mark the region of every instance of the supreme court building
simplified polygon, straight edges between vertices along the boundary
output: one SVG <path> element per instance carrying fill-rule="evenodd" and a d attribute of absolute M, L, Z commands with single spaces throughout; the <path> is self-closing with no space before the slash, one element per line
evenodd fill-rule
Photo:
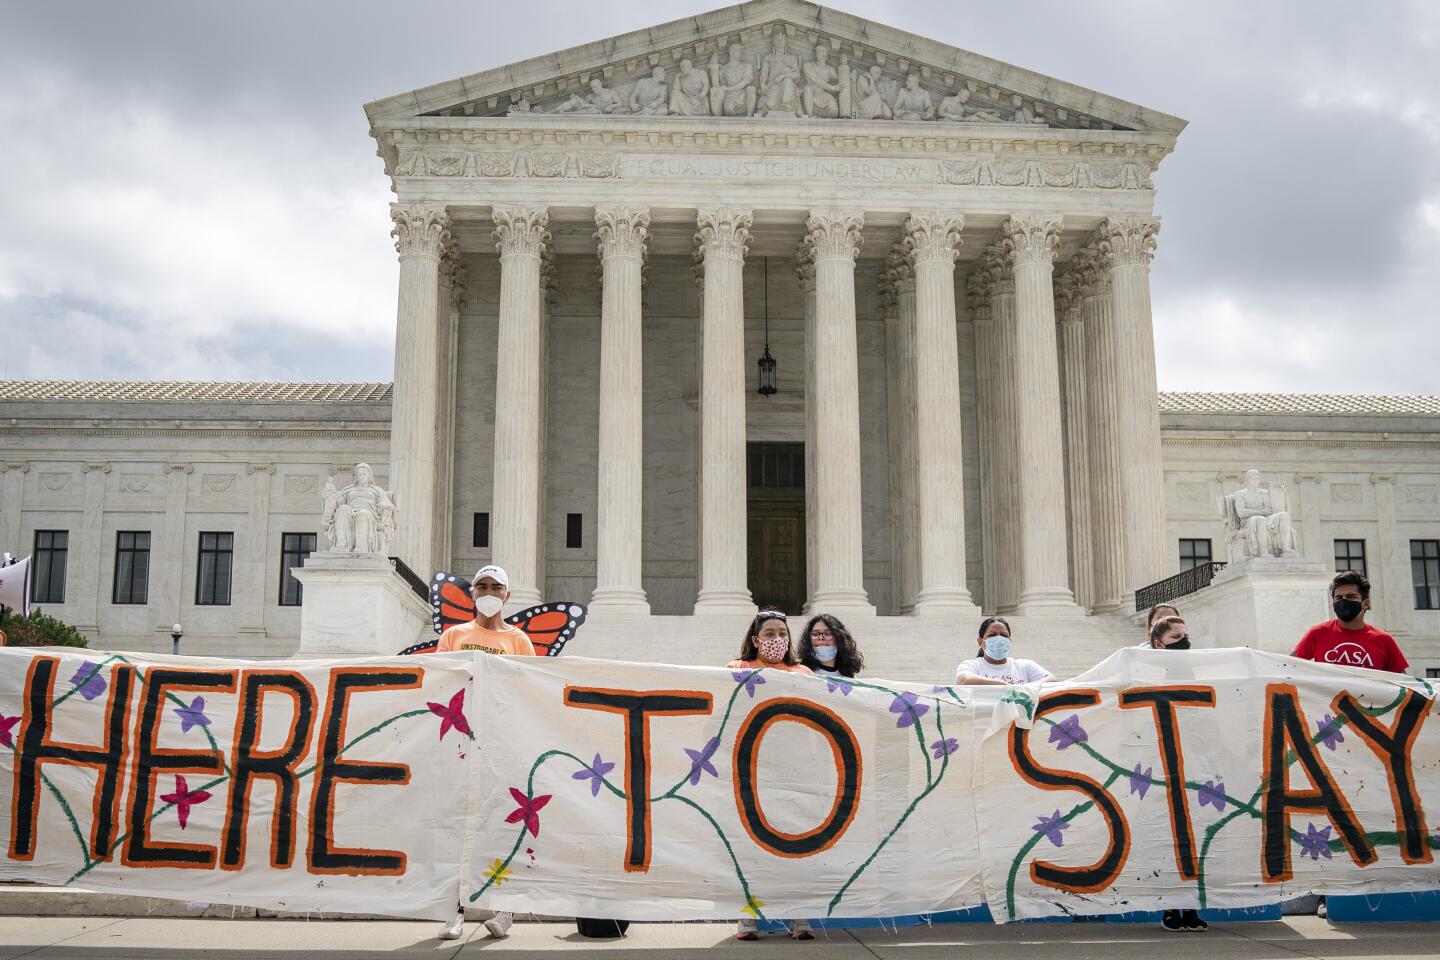
<path fill-rule="evenodd" d="M 399 505 L 393 554 L 421 576 L 498 562 L 511 574 L 515 605 L 562 598 L 591 604 L 577 653 L 712 663 L 729 657 L 755 604 L 834 612 L 851 623 L 877 668 L 896 676 L 947 673 L 970 646 L 980 610 L 1017 615 L 1017 651 L 1064 673 L 1141 639 L 1132 622 L 1136 590 L 1230 554 L 1223 504 L 1253 466 L 1291 515 L 1299 559 L 1260 570 L 1296 618 L 1327 618 L 1320 569 L 1362 565 L 1376 584 L 1376 624 L 1397 633 L 1417 672 L 1440 659 L 1440 582 L 1430 584 L 1429 550 L 1440 543 L 1440 400 L 1416 398 L 1158 394 L 1149 277 L 1165 250 L 1154 198 L 1183 119 L 802 0 L 756 0 L 379 100 L 365 107 L 388 179 L 399 264 L 395 381 L 390 385 L 0 384 L 5 548 L 26 553 L 39 532 L 67 531 L 72 591 L 50 605 L 110 646 L 161 647 L 173 618 L 193 624 L 199 652 L 286 654 L 300 641 L 288 571 L 315 547 L 320 484 L 366 459 Z M 144 529 L 156 574 L 141 606 L 112 603 L 117 536 Z M 200 601 L 202 536 L 229 531 L 239 617 Z M 1203 608 L 1217 584 L 1177 601 Z M 1225 623 L 1196 632 L 1226 643 Z"/>

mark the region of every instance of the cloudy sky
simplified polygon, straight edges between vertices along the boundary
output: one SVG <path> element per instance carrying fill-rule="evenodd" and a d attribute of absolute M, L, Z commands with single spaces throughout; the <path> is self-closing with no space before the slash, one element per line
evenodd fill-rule
<path fill-rule="evenodd" d="M 360 105 L 369 100 L 712 8 L 714 0 L 392 2 L 107 3 L 0 0 L 0 131 L 0 375 L 35 378 L 385 380 L 391 377 L 396 262 L 388 232 L 388 188 Z M 837 7 L 1183 117 L 1191 124 L 1156 179 L 1164 225 L 1152 279 L 1161 388 L 1440 394 L 1440 4 L 1419 0 L 1357 5 L 1326 0 L 1215 0 L 1202 4 L 1123 0 L 981 3 L 971 0 L 835 1 Z"/>

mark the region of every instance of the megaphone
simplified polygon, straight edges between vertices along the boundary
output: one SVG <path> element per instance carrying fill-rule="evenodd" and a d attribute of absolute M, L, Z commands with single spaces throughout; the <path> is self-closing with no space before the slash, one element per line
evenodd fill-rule
<path fill-rule="evenodd" d="M 23 616 L 29 616 L 29 564 L 31 558 L 27 558 L 6 566 L 0 566 L 0 604 L 15 609 Z"/>

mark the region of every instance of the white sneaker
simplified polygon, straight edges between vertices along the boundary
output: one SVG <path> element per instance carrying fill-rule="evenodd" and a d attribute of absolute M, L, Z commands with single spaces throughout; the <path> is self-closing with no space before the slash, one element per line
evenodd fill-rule
<path fill-rule="evenodd" d="M 789 922 L 790 931 L 789 934 L 792 939 L 801 940 L 810 940 L 814 939 L 813 928 L 807 919 L 794 919 Z"/>
<path fill-rule="evenodd" d="M 442 940 L 454 940 L 458 939 L 463 935 L 464 925 L 464 912 L 458 914 L 451 922 L 442 926 L 441 931 L 437 937 Z"/>
<path fill-rule="evenodd" d="M 485 928 L 492 937 L 501 938 L 508 936 L 508 932 L 513 922 L 513 914 L 509 912 L 496 912 L 493 918 L 484 922 Z"/>

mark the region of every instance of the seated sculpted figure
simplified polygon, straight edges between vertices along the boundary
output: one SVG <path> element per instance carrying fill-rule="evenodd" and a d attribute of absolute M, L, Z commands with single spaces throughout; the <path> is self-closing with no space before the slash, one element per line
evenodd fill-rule
<path fill-rule="evenodd" d="M 723 65 L 713 58 L 710 67 L 710 89 L 711 113 L 718 116 L 749 117 L 754 113 L 756 103 L 755 74 L 753 64 L 743 59 L 743 47 L 739 44 L 731 44 L 728 49 L 728 62 Z"/>
<path fill-rule="evenodd" d="M 322 528 L 331 552 L 386 555 L 394 532 L 396 507 L 390 494 L 374 482 L 372 470 L 368 464 L 360 463 L 354 468 L 354 482 L 337 491 L 332 475 L 322 491 Z"/>
<path fill-rule="evenodd" d="M 853 84 L 854 114 L 857 119 L 890 119 L 894 116 L 890 105 L 886 101 L 881 89 L 882 68 L 877 64 L 871 66 L 868 71 L 857 73 Z"/>
<path fill-rule="evenodd" d="M 815 59 L 802 67 L 805 82 L 802 98 L 803 111 L 808 117 L 835 118 L 840 115 L 840 95 L 842 87 L 839 74 L 834 66 L 828 62 L 828 46 L 820 45 L 815 48 Z"/>
<path fill-rule="evenodd" d="M 624 102 L 616 92 L 606 87 L 600 78 L 593 78 L 589 83 L 589 93 L 583 98 L 574 93 L 570 98 L 555 109 L 555 113 L 607 114 L 626 112 Z"/>
<path fill-rule="evenodd" d="M 766 55 L 761 64 L 760 87 L 760 114 L 767 116 L 800 116 L 802 112 L 799 91 L 801 70 L 799 58 L 788 51 L 788 39 L 782 31 L 777 30 L 772 41 L 772 52 Z"/>
<path fill-rule="evenodd" d="M 912 72 L 906 78 L 904 87 L 897 91 L 892 105 L 895 120 L 932 120 L 935 116 L 933 101 L 929 92 L 919 87 L 919 74 Z"/>
<path fill-rule="evenodd" d="M 1294 539 L 1289 513 L 1283 508 L 1284 485 L 1274 489 L 1261 488 L 1260 473 L 1252 469 L 1245 473 L 1245 487 L 1225 497 L 1227 527 L 1233 540 L 1241 540 L 1244 545 L 1244 555 L 1248 557 L 1290 557 L 1296 555 Z"/>
<path fill-rule="evenodd" d="M 664 115 L 668 113 L 669 86 L 666 82 L 665 67 L 657 65 L 654 69 L 652 76 L 639 78 L 632 91 L 629 104 L 631 112 L 638 115 Z"/>
<path fill-rule="evenodd" d="M 672 85 L 670 105 L 671 114 L 682 116 L 701 116 L 708 115 L 710 111 L 709 90 L 709 77 L 705 71 L 694 67 L 690 59 L 682 59 L 679 65 L 679 71 Z"/>
<path fill-rule="evenodd" d="M 983 108 L 968 106 L 973 94 L 967 86 L 961 86 L 953 96 L 943 97 L 938 112 L 938 119 L 942 121 L 961 122 L 1003 122 L 1004 118 L 999 112 Z"/>

